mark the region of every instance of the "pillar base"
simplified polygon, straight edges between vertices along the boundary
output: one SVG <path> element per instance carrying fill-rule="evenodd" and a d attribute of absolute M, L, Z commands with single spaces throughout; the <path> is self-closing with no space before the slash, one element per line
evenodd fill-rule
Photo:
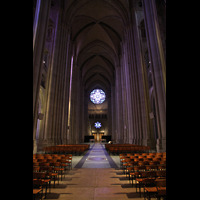
<path fill-rule="evenodd" d="M 166 138 L 159 139 L 158 137 L 156 146 L 157 152 L 166 152 Z"/>
<path fill-rule="evenodd" d="M 36 154 L 37 152 L 37 143 L 36 139 L 33 139 L 33 154 Z"/>
<path fill-rule="evenodd" d="M 148 146 L 152 149 L 150 150 L 156 150 L 156 140 L 154 139 L 143 139 L 143 144 L 144 146 Z"/>

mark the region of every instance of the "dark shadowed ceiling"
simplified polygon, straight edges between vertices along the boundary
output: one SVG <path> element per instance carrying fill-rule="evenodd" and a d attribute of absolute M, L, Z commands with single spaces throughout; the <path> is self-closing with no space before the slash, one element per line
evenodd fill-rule
<path fill-rule="evenodd" d="M 122 42 L 122 37 L 127 18 L 126 14 L 127 4 L 128 0 L 120 0 L 116 1 L 112 0 L 82 0 L 77 1 L 71 0 L 73 1 L 68 1 L 66 8 L 66 15 L 65 19 L 71 19 L 65 23 L 68 23 L 72 30 L 71 37 L 75 44 L 76 50 L 75 61 L 77 65 L 81 70 L 82 82 L 84 85 L 86 90 L 89 92 L 96 87 L 101 88 L 108 93 L 110 92 L 110 88 L 113 83 L 114 79 L 114 74 L 115 68 L 119 65 L 120 45 L 121 40 Z"/>

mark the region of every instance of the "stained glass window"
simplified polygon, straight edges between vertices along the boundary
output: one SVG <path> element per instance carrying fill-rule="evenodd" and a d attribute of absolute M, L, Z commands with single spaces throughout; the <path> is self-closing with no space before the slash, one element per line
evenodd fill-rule
<path fill-rule="evenodd" d="M 96 122 L 94 126 L 97 128 L 100 128 L 101 127 L 101 123 L 100 122 Z"/>
<path fill-rule="evenodd" d="M 103 90 L 99 89 L 94 89 L 90 94 L 90 100 L 95 104 L 100 104 L 104 102 L 106 97 L 105 92 Z"/>

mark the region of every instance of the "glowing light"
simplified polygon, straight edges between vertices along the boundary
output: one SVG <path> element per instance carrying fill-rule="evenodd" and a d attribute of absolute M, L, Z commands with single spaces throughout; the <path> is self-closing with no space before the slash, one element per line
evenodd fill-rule
<path fill-rule="evenodd" d="M 105 98 L 106 96 L 104 91 L 100 89 L 94 89 L 90 94 L 90 100 L 95 104 L 100 104 L 104 102 L 105 100 Z"/>
<path fill-rule="evenodd" d="M 100 128 L 101 127 L 101 123 L 100 122 L 96 122 L 94 126 L 97 128 Z"/>

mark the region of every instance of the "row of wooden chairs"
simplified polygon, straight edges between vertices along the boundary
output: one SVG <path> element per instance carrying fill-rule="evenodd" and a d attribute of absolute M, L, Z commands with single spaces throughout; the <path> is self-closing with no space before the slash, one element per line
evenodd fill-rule
<path fill-rule="evenodd" d="M 60 155 L 56 154 L 58 155 L 52 154 L 54 155 L 40 154 L 35 154 L 37 155 L 33 156 L 33 165 L 35 166 L 39 166 L 39 163 L 49 163 L 60 162 L 64 164 L 65 162 L 69 167 L 69 169 L 72 168 L 72 158 L 73 158 L 72 154 Z"/>
<path fill-rule="evenodd" d="M 142 157 L 147 156 L 165 156 L 166 158 L 166 152 L 146 152 L 142 153 L 122 153 L 118 155 L 121 156 L 139 156 L 137 157 L 144 156 Z"/>
<path fill-rule="evenodd" d="M 73 157 L 73 155 L 71 154 L 33 154 L 33 158 L 41 158 L 41 157 L 45 158 L 52 157 L 67 157 L 65 156 Z"/>
<path fill-rule="evenodd" d="M 146 197 L 150 200 L 152 198 L 150 197 L 155 197 L 159 200 L 160 200 L 161 197 L 164 197 L 162 198 L 166 197 L 166 177 L 165 179 L 161 179 L 156 181 L 156 186 L 152 187 L 145 187 L 147 185 L 144 185 L 144 193 L 144 197 Z M 146 192 L 147 195 L 145 195 Z"/>
<path fill-rule="evenodd" d="M 137 193 L 137 187 L 139 187 L 140 196 L 141 198 L 141 188 L 147 186 L 153 186 L 155 185 L 155 181 L 159 181 L 164 179 L 166 179 L 166 170 L 164 171 L 146 171 L 142 172 L 139 174 L 138 175 L 140 176 L 134 175 L 136 176 L 135 180 L 139 183 L 134 185 L 136 186 L 136 191 Z M 135 173 L 136 175 L 136 172 Z M 144 191 L 145 193 L 145 190 Z"/>
<path fill-rule="evenodd" d="M 140 147 L 108 147 L 107 149 L 109 153 L 115 154 L 119 155 L 118 154 L 127 152 L 132 153 L 143 152 L 147 152 L 151 149 L 148 147 L 142 146 Z"/>
<path fill-rule="evenodd" d="M 157 161 L 148 162 L 142 161 L 136 161 L 130 160 L 130 156 L 127 158 L 122 159 L 122 164 L 123 174 L 128 175 L 129 175 L 129 183 L 131 180 L 132 188 L 133 186 L 133 180 L 135 180 L 134 186 L 136 187 L 136 193 L 137 191 L 138 193 L 137 188 L 139 188 L 140 198 L 142 193 L 142 192 L 141 192 L 143 188 L 143 193 L 144 198 L 149 197 L 149 200 L 151 196 L 158 198 L 167 196 L 166 195 L 166 160 L 164 165 L 164 163 L 162 163 L 162 164 Z M 161 158 L 167 154 L 163 153 L 161 154 L 157 154 L 157 156 Z M 161 159 L 160 162 L 164 162 Z"/>
<path fill-rule="evenodd" d="M 146 163 L 144 162 L 148 163 L 143 165 L 145 165 L 149 164 L 153 165 L 157 163 L 158 164 L 166 164 L 166 153 L 144 153 L 138 154 L 140 153 L 131 154 L 133 153 L 130 153 L 126 154 L 119 154 L 120 160 L 120 167 L 122 167 L 123 162 L 127 162 L 125 163 L 132 162 L 143 162 Z"/>
<path fill-rule="evenodd" d="M 45 197 L 46 199 L 47 190 L 49 187 L 49 194 L 50 192 L 51 184 L 51 180 L 54 180 L 54 186 L 55 188 L 55 184 L 56 178 L 59 186 L 59 174 L 61 177 L 61 182 L 63 174 L 65 178 L 65 171 L 69 171 L 71 169 L 72 165 L 72 155 L 55 155 L 39 154 L 35 154 L 33 157 L 33 196 L 40 195 L 42 200 L 43 192 L 43 186 L 44 188 L 46 183 Z"/>
<path fill-rule="evenodd" d="M 133 180 L 135 180 L 136 193 L 139 186 L 139 193 L 141 198 L 141 188 L 143 188 L 144 192 L 144 197 L 148 196 L 153 195 L 159 198 L 161 196 L 165 196 L 166 192 L 166 186 L 164 189 L 160 190 L 160 186 L 157 186 L 158 182 L 160 183 L 160 179 L 165 180 L 166 178 L 166 152 L 162 153 L 142 153 L 130 154 L 132 153 L 124 154 L 120 154 L 120 160 L 121 166 L 126 177 L 129 176 L 129 181 L 131 181 L 133 188 Z M 149 189 L 151 185 L 152 190 L 149 190 Z M 154 190 L 154 193 L 150 192 Z"/>
<path fill-rule="evenodd" d="M 75 145 L 70 144 L 72 145 L 60 145 L 47 147 L 43 147 L 43 151 L 45 151 L 45 153 L 49 153 L 62 154 L 67 154 L 80 155 L 84 153 L 88 148 L 89 150 L 89 146 L 91 145 L 87 144 L 78 145 L 74 144 Z"/>

